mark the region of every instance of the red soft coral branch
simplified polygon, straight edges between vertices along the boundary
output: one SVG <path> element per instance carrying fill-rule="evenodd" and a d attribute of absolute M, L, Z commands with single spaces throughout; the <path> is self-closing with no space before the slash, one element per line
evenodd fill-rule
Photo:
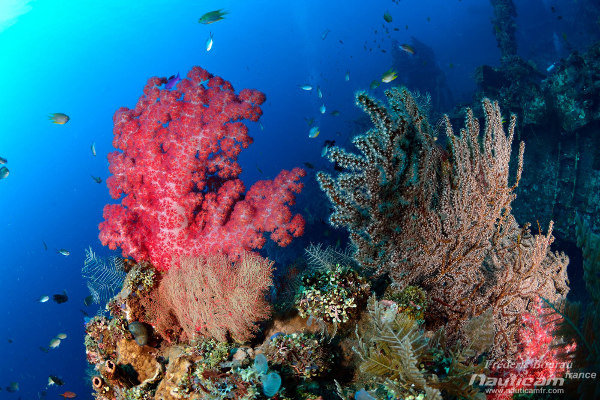
<path fill-rule="evenodd" d="M 244 89 L 236 96 L 231 84 L 195 66 L 173 91 L 161 88 L 167 79 L 151 77 L 134 109 L 120 108 L 114 115 L 114 147 L 120 150 L 109 154 L 111 176 L 107 180 L 111 197 L 121 200 L 121 204 L 109 204 L 104 207 L 104 221 L 99 225 L 101 242 L 113 249 L 121 247 L 123 255 L 150 262 L 159 270 L 168 270 L 174 257 L 222 254 L 237 256 L 248 250 L 261 248 L 265 241 L 264 233 L 271 232 L 271 238 L 283 247 L 303 233 L 304 221 L 300 215 L 293 216 L 289 208 L 304 185 L 298 181 L 306 174 L 301 168 L 281 172 L 273 181 L 259 181 L 245 194 L 244 183 L 238 178 L 241 171 L 236 156 L 253 142 L 242 119 L 256 121 L 263 114 L 259 106 L 266 100 L 264 94 L 255 90 Z"/>
<path fill-rule="evenodd" d="M 492 368 L 493 377 L 498 380 L 498 384 L 493 386 L 487 397 L 488 400 L 498 400 L 511 399 L 514 393 L 522 389 L 532 389 L 535 385 L 542 386 L 549 384 L 556 378 L 563 378 L 565 373 L 569 371 L 571 364 L 569 360 L 576 347 L 575 343 L 557 345 L 557 338 L 553 337 L 557 327 L 562 321 L 562 317 L 550 309 L 542 307 L 542 303 L 539 299 L 535 306 L 534 312 L 525 312 L 520 316 L 522 323 L 519 333 L 519 352 L 509 368 L 504 369 Z"/>

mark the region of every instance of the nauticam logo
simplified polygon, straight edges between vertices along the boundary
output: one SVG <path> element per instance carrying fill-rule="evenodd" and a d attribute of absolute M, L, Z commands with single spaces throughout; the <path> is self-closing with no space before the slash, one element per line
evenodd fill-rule
<path fill-rule="evenodd" d="M 484 374 L 472 374 L 469 385 L 475 384 L 479 386 L 494 387 L 512 387 L 519 386 L 524 387 L 535 386 L 539 387 L 544 386 L 552 386 L 559 387 L 563 386 L 565 378 L 572 379 L 590 379 L 595 380 L 598 375 L 596 372 L 567 372 L 564 377 L 558 377 L 550 378 L 538 377 L 536 378 L 512 374 L 508 377 L 490 377 Z"/>
<path fill-rule="evenodd" d="M 480 386 L 493 387 L 514 387 L 518 386 L 522 387 L 541 386 L 556 386 L 560 387 L 564 385 L 564 378 L 557 378 L 559 377 L 552 378 L 536 377 L 538 378 L 516 375 L 512 374 L 508 377 L 489 377 L 484 374 L 472 374 L 469 385 L 475 384 Z"/>

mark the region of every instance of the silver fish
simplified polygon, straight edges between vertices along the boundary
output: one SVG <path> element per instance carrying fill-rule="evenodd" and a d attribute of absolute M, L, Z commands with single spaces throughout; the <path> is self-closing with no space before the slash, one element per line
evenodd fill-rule
<path fill-rule="evenodd" d="M 207 52 L 211 50 L 213 45 L 213 36 L 212 31 L 209 35 L 209 37 L 206 42 L 206 50 Z"/>
<path fill-rule="evenodd" d="M 37 301 L 41 303 L 44 303 L 48 301 L 49 300 L 49 296 L 47 295 L 42 295 Z"/>

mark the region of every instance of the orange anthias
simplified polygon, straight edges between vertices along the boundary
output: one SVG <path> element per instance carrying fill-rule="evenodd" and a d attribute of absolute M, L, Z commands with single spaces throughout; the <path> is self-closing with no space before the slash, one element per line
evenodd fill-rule
<path fill-rule="evenodd" d="M 69 391 L 67 391 L 62 394 L 59 395 L 64 397 L 63 398 L 67 399 L 72 399 L 76 397 L 77 396 L 76 393 Z"/>

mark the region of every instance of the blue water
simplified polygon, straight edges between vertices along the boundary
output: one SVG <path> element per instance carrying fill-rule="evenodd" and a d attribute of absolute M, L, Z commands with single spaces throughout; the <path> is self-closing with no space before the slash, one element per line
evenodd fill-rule
<path fill-rule="evenodd" d="M 93 315 L 97 309 L 82 304 L 88 292 L 81 274 L 85 249 L 90 245 L 101 255 L 111 254 L 98 242 L 98 224 L 102 219 L 102 207 L 111 200 L 104 182 L 98 185 L 90 176 L 108 177 L 106 156 L 112 149 L 112 115 L 121 106 L 134 107 L 149 76 L 185 75 L 195 64 L 231 82 L 237 90 L 256 87 L 267 95 L 261 129 L 257 123 L 249 124 L 255 143 L 240 155 L 246 187 L 258 179 L 271 178 L 279 171 L 309 162 L 322 169 L 328 163 L 319 156 L 324 139 L 347 143 L 352 134 L 352 121 L 363 114 L 354 105 L 354 92 L 365 89 L 391 67 L 393 39 L 400 43 L 411 43 L 412 36 L 432 49 L 436 67 L 445 75 L 454 105 L 470 102 L 475 86 L 471 75 L 480 64 L 498 65 L 499 54 L 491 25 L 492 9 L 488 1 L 472 0 L 337 1 L 164 1 L 0 0 L 0 156 L 8 159 L 9 177 L 0 182 L 0 288 L 2 299 L 0 310 L 0 398 L 32 400 L 45 388 L 49 374 L 60 376 L 67 384 L 47 389 L 49 399 L 69 389 L 83 399 L 91 398 L 83 343 L 84 327 L 82 310 Z M 550 10 L 550 3 L 564 10 L 565 19 L 577 11 L 568 11 L 571 1 L 550 2 L 519 0 L 519 53 L 548 65 L 562 55 L 554 36 L 567 34 L 573 47 L 586 48 L 585 35 L 575 24 L 557 20 Z M 407 84 L 410 89 L 422 89 L 416 82 L 428 80 L 423 75 L 416 79 L 422 59 L 401 53 L 413 74 L 400 70 L 396 84 Z M 225 20 L 203 26 L 196 21 L 203 13 L 221 8 L 229 12 Z M 35 302 L 40 295 L 60 293 L 66 289 L 70 300 L 64 304 Z M 66 125 L 54 125 L 48 122 L 48 113 L 63 112 L 72 118 Z M 60 331 L 69 335 L 57 349 L 41 352 Z M 307 118 L 313 118 L 322 131 L 317 139 L 308 139 Z M 322 88 L 324 100 L 297 87 L 307 83 Z M 20 383 L 20 391 L 10 394 L 4 389 L 12 380 Z M 212 31 L 214 47 L 207 53 L 205 43 Z M 394 19 L 388 25 L 382 15 L 388 10 Z M 55 251 L 62 248 L 71 251 L 66 258 Z M 371 92 L 381 97 L 386 84 Z M 327 114 L 319 114 L 320 103 L 326 104 Z M 89 147 L 94 143 L 98 154 L 94 158 Z M 334 110 L 341 112 L 337 118 L 329 113 Z M 297 204 L 300 212 L 306 204 Z"/>

